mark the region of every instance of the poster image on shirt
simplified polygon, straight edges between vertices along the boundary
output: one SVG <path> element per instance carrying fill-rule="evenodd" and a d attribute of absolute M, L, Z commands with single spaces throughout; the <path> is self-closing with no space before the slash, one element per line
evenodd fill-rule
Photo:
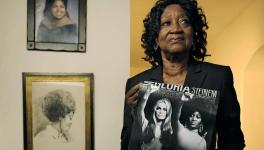
<path fill-rule="evenodd" d="M 52 73 L 39 73 L 23 72 L 23 94 L 24 128 L 24 150 L 94 150 L 93 141 L 93 74 L 89 73 Z"/>
<path fill-rule="evenodd" d="M 215 129 L 216 114 L 218 106 L 218 102 L 219 92 L 216 90 L 205 89 L 178 85 L 167 84 L 155 82 L 146 81 L 140 84 L 140 89 L 138 97 L 138 102 L 136 107 L 132 114 L 134 118 L 131 135 L 129 143 L 129 150 L 207 150 L 214 149 L 215 145 L 214 137 L 216 132 Z"/>
<path fill-rule="evenodd" d="M 27 0 L 28 4 L 27 11 L 27 49 L 30 50 L 54 51 L 73 52 L 86 52 L 86 6 L 87 0 Z"/>

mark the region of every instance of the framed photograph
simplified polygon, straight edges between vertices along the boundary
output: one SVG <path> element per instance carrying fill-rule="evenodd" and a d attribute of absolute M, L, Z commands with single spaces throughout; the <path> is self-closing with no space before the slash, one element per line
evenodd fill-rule
<path fill-rule="evenodd" d="M 72 74 L 66 73 L 59 73 L 55 74 L 47 73 L 37 73 L 23 72 L 23 100 L 24 122 L 24 150 L 94 150 L 93 137 L 93 89 L 94 79 L 93 74 L 89 73 Z"/>
<path fill-rule="evenodd" d="M 85 0 L 27 0 L 27 36 L 27 49 L 30 50 L 56 51 L 73 52 L 86 52 L 86 9 L 87 9 L 86 5 L 87 1 Z"/>

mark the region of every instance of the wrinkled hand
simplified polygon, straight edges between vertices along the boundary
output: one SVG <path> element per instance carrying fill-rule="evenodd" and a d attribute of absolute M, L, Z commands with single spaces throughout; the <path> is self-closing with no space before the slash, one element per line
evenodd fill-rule
<path fill-rule="evenodd" d="M 139 84 L 138 84 L 134 86 L 126 93 L 125 98 L 126 103 L 133 109 L 136 105 L 137 103 L 137 99 L 139 91 Z"/>
<path fill-rule="evenodd" d="M 185 92 L 184 92 L 181 98 L 181 101 L 188 101 L 193 98 L 194 94 L 193 93 Z"/>

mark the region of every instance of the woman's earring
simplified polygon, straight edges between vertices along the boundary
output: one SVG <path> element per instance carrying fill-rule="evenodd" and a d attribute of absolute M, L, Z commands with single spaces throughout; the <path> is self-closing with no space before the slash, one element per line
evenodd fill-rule
<path fill-rule="evenodd" d="M 194 52 L 196 48 L 194 41 L 192 44 L 192 51 Z"/>
<path fill-rule="evenodd" d="M 157 51 L 159 47 L 158 42 L 157 38 L 156 40 L 155 38 L 155 44 L 153 48 L 154 48 L 155 52 Z"/>
<path fill-rule="evenodd" d="M 184 125 L 185 128 L 187 128 L 187 120 Z"/>
<path fill-rule="evenodd" d="M 201 133 L 203 130 L 203 124 L 200 124 L 199 127 L 199 132 Z"/>
<path fill-rule="evenodd" d="M 155 44 L 154 48 L 155 52 L 158 50 L 158 44 Z"/>

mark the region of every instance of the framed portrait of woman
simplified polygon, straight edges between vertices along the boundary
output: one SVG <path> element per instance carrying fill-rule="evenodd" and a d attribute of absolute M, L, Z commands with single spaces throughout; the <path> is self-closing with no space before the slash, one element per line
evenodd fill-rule
<path fill-rule="evenodd" d="M 27 19 L 27 49 L 30 50 L 58 51 L 71 52 L 86 52 L 86 0 L 28 0 Z"/>
<path fill-rule="evenodd" d="M 93 150 L 93 74 L 89 73 L 80 73 L 76 74 L 62 73 L 39 73 L 23 72 L 23 99 L 24 121 L 24 150 Z"/>

